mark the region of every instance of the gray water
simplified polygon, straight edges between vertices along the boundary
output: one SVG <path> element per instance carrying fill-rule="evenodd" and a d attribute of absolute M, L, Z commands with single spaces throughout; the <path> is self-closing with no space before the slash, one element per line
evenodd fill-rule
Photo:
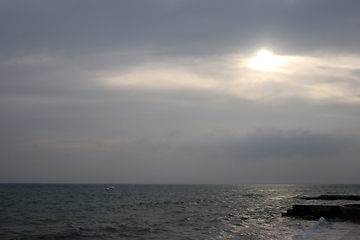
<path fill-rule="evenodd" d="M 317 200 L 306 200 L 295 198 L 295 196 L 304 195 L 316 196 L 322 194 L 360 194 L 360 185 L 112 185 L 114 190 L 105 190 L 111 185 L 10 184 L 0 184 L 0 239 L 306 239 L 337 224 L 339 220 L 329 221 L 299 218 L 281 217 L 281 213 L 296 203 L 313 203 L 320 204 L 325 202 Z M 348 201 L 332 201 L 331 205 Z"/>

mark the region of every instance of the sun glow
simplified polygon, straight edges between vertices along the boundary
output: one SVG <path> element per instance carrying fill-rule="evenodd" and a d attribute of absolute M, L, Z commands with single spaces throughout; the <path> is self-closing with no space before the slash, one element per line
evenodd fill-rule
<path fill-rule="evenodd" d="M 265 50 L 262 50 L 257 53 L 256 57 L 253 58 L 249 60 L 248 65 L 251 68 L 263 71 L 277 71 L 280 66 L 283 65 L 284 61 L 285 61 L 283 57 L 278 56 L 274 55 L 270 52 Z"/>

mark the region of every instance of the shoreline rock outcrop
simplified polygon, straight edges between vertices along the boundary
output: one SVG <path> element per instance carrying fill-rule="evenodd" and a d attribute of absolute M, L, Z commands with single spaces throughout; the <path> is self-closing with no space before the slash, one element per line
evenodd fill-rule
<path fill-rule="evenodd" d="M 321 205 L 299 204 L 294 204 L 292 209 L 288 209 L 286 212 L 282 213 L 282 216 L 292 216 L 309 217 L 318 218 L 323 217 L 326 219 L 336 219 L 336 218 L 358 222 L 360 222 L 360 204 L 352 203 L 353 204 L 333 205 Z M 360 200 L 360 195 L 321 195 L 318 197 L 297 197 L 299 198 L 309 200 L 315 199 L 328 200 Z"/>

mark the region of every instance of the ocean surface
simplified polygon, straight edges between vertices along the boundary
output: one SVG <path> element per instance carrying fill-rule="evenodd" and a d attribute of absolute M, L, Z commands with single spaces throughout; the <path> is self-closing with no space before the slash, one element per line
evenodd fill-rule
<path fill-rule="evenodd" d="M 309 219 L 289 217 L 281 217 L 281 213 L 296 203 L 306 203 L 327 204 L 347 203 L 351 201 L 343 201 L 304 200 L 295 197 L 300 195 L 313 196 L 324 194 L 360 194 L 360 185 L 87 185 L 65 184 L 0 184 L 0 239 L 307 239 L 312 236 L 328 229 L 331 225 L 339 224 L 339 220 Z M 105 190 L 111 186 L 114 190 Z"/>

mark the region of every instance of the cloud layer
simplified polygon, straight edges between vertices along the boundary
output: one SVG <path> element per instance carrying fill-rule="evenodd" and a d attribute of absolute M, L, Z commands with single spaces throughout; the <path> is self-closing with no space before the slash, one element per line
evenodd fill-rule
<path fill-rule="evenodd" d="M 360 105 L 360 31 L 359 1 L 258 1 L 158 1 L 136 2 L 132 1 L 112 2 L 86 1 L 40 1 L 22 2 L 16 0 L 0 2 L 0 182 L 129 183 L 358 183 L 360 179 L 356 170 L 359 166 L 358 159 Z M 253 69 L 249 64 L 260 50 L 267 50 L 283 62 L 275 70 Z"/>

